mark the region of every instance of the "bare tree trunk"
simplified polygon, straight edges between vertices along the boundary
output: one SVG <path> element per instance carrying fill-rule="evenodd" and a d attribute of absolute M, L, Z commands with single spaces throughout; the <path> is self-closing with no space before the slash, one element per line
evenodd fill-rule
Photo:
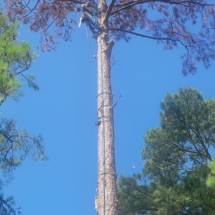
<path fill-rule="evenodd" d="M 112 96 L 110 73 L 110 61 L 111 51 L 115 41 L 108 41 L 107 34 L 104 30 L 103 33 L 97 38 L 98 50 L 97 58 L 98 64 L 98 72 L 97 76 L 98 84 L 97 106 L 98 108 L 97 112 L 98 118 L 97 127 L 98 125 L 98 180 L 96 202 L 96 208 L 98 215 L 117 215 L 117 203 L 116 180 L 115 158 L 114 151 L 114 126 Z M 104 29 L 107 27 L 100 16 L 100 25 Z M 102 14 L 102 10 L 100 10 Z"/>

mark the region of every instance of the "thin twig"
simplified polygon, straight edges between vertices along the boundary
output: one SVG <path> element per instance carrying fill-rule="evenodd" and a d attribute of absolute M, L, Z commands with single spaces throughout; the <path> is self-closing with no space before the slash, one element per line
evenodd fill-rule
<path fill-rule="evenodd" d="M 118 99 L 114 105 L 113 105 L 112 109 L 117 105 L 119 101 L 122 96 L 120 95 Z"/>

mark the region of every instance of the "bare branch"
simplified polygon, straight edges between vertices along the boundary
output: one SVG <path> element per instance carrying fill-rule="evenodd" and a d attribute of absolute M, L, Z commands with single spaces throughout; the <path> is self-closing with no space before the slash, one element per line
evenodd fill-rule
<path fill-rule="evenodd" d="M 118 99 L 114 105 L 113 105 L 112 109 L 117 105 L 119 101 L 122 96 L 120 95 Z"/>

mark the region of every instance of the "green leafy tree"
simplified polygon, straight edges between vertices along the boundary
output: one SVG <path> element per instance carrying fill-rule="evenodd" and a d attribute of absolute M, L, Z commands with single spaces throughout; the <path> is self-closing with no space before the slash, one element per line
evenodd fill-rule
<path fill-rule="evenodd" d="M 25 42 L 18 43 L 17 38 L 17 30 L 18 26 L 16 22 L 9 22 L 3 14 L 0 14 L 0 105 L 2 105 L 8 97 L 16 99 L 20 96 L 20 89 L 23 84 L 26 83 L 35 90 L 39 90 L 39 86 L 34 81 L 34 76 L 23 73 L 30 68 L 31 63 L 35 56 L 31 51 L 30 45 Z M 13 172 L 15 168 L 22 164 L 27 155 L 32 155 L 34 159 L 39 160 L 47 159 L 42 143 L 42 139 L 41 135 L 36 137 L 31 135 L 26 131 L 18 128 L 14 119 L 0 118 L 0 170 L 4 173 L 0 175 L 5 178 L 0 181 L 0 215 L 13 215 L 21 213 L 19 209 L 14 208 L 14 201 L 12 197 L 6 198 L 3 196 L 2 189 L 3 184 L 8 183 L 13 179 Z"/>
<path fill-rule="evenodd" d="M 131 179 L 120 178 L 118 184 L 120 203 L 120 214 L 129 214 L 133 215 L 137 214 L 166 215 L 180 214 L 189 215 L 193 214 L 200 215 L 211 215 L 215 214 L 215 191 L 206 185 L 206 180 L 209 173 L 208 163 L 211 159 L 210 149 L 214 149 L 215 145 L 214 139 L 215 129 L 215 99 L 204 100 L 201 94 L 196 90 L 192 88 L 180 88 L 178 93 L 172 94 L 168 93 L 161 102 L 160 123 L 160 127 L 155 127 L 147 131 L 144 138 L 145 144 L 142 153 L 142 157 L 144 161 L 144 167 L 142 176 L 136 176 Z M 145 185 L 142 185 L 142 180 L 146 180 Z M 130 188 L 133 196 L 128 192 Z M 134 189 L 131 188 L 134 183 Z M 126 185 L 126 180 L 129 181 Z"/>

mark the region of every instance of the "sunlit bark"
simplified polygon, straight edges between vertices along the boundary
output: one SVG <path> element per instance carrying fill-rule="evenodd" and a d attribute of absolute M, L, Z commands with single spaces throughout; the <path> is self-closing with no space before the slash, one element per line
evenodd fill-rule
<path fill-rule="evenodd" d="M 110 70 L 110 61 L 111 51 L 114 44 L 113 40 L 109 41 L 105 29 L 108 27 L 105 21 L 105 11 L 103 7 L 106 3 L 101 0 L 99 4 L 98 10 L 100 14 L 99 21 L 100 25 L 104 30 L 97 38 L 98 52 L 97 56 L 98 64 L 97 72 L 98 92 L 97 98 L 98 130 L 98 191 L 96 199 L 97 205 L 97 211 L 98 215 L 117 215 L 117 206 L 116 183 L 116 176 L 114 148 L 114 126 L 113 111 L 111 83 Z"/>

